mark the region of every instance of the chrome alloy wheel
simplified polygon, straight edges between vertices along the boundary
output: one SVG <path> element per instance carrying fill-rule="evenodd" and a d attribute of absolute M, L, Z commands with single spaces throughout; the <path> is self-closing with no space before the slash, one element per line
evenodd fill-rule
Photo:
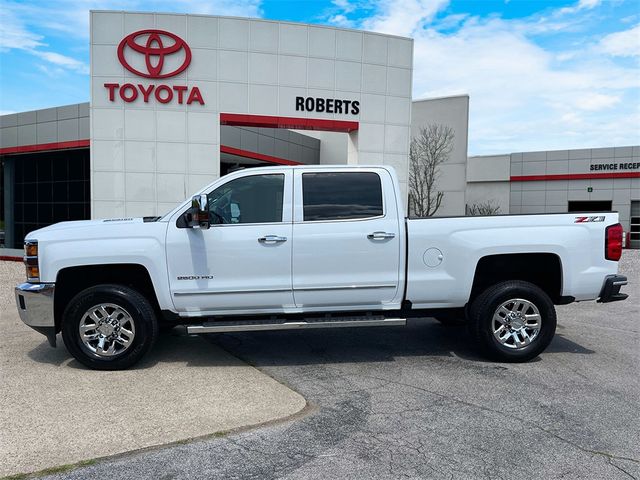
<path fill-rule="evenodd" d="M 130 347 L 135 337 L 135 325 L 132 317 L 126 310 L 116 304 L 104 303 L 92 307 L 84 313 L 79 324 L 79 333 L 84 346 L 91 352 L 101 357 L 111 357 L 122 353 Z"/>
<path fill-rule="evenodd" d="M 524 299 L 517 298 L 504 301 L 495 311 L 492 320 L 492 328 L 495 339 L 502 345 L 508 348 L 515 349 L 522 349 L 528 345 L 537 338 L 540 332 L 542 320 L 540 313 L 537 307 L 529 301 Z"/>

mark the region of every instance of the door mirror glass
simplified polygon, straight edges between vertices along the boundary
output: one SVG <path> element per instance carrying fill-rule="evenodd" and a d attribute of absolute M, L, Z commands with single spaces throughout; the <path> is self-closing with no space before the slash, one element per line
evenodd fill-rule
<path fill-rule="evenodd" d="M 200 194 L 192 197 L 191 208 L 185 213 L 187 224 L 190 228 L 208 229 L 210 226 L 207 194 Z"/>

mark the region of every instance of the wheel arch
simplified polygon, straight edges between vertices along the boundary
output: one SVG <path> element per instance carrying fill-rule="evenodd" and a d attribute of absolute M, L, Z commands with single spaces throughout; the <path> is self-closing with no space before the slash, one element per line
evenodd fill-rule
<path fill-rule="evenodd" d="M 520 280 L 532 283 L 540 288 L 550 297 L 554 304 L 566 303 L 562 298 L 563 278 L 562 262 L 558 254 L 545 252 L 537 253 L 517 253 L 489 255 L 480 258 L 476 265 L 469 301 L 469 304 L 486 289 L 500 282 L 511 280 Z"/>
<path fill-rule="evenodd" d="M 103 284 L 118 284 L 125 285 L 136 290 L 148 299 L 156 314 L 157 318 L 161 318 L 161 311 L 150 273 L 144 265 L 132 263 L 124 264 L 101 264 L 69 267 L 61 269 L 57 274 L 54 298 L 54 315 L 56 331 L 61 331 L 62 317 L 64 311 L 71 299 L 80 292 L 88 288 Z"/>

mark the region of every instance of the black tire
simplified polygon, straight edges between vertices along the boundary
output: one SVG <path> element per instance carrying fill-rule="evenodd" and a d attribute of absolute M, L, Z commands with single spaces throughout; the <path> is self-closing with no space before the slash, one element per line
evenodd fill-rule
<path fill-rule="evenodd" d="M 157 339 L 159 330 L 154 310 L 147 299 L 137 291 L 129 287 L 115 284 L 106 284 L 89 288 L 76 295 L 69 303 L 64 312 L 62 320 L 62 334 L 65 345 L 70 354 L 84 365 L 92 369 L 101 370 L 119 370 L 126 369 L 138 362 L 153 345 Z M 80 336 L 79 328 L 85 314 L 91 308 L 101 304 L 113 304 L 125 310 L 130 316 L 135 328 L 135 334 L 131 343 L 125 350 L 108 357 L 92 352 L 83 342 Z"/>
<path fill-rule="evenodd" d="M 506 281 L 490 287 L 479 295 L 472 303 L 469 312 L 468 325 L 472 338 L 485 355 L 495 360 L 506 362 L 526 362 L 536 357 L 547 348 L 555 333 L 557 320 L 554 304 L 546 293 L 536 285 L 523 281 Z M 501 343 L 494 335 L 493 324 L 493 316 L 500 305 L 512 299 L 523 299 L 534 305 L 538 310 L 541 318 L 541 322 L 538 335 L 527 345 L 519 348 L 510 348 Z"/>

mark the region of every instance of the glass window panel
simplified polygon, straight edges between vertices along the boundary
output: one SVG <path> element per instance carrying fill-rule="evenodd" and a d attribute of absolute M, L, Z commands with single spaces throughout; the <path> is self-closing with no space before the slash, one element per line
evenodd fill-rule
<path fill-rule="evenodd" d="M 38 224 L 49 224 L 53 222 L 53 207 L 51 203 L 38 203 Z"/>
<path fill-rule="evenodd" d="M 306 173 L 302 175 L 304 220 L 312 221 L 354 219 L 374 217 L 383 215 L 383 206 L 381 180 L 378 174 L 371 172 L 353 172 L 335 173 Z"/>
<path fill-rule="evenodd" d="M 80 220 L 84 219 L 84 204 L 80 203 L 72 203 L 70 204 L 69 205 L 69 220 Z"/>
<path fill-rule="evenodd" d="M 210 214 L 210 219 L 213 224 L 271 223 L 282 221 L 284 185 L 284 174 L 267 174 L 265 175 L 253 175 L 233 180 L 219 187 L 208 195 L 208 203 Z"/>
<path fill-rule="evenodd" d="M 83 202 L 84 198 L 84 182 L 80 181 L 72 181 L 68 183 L 69 193 L 69 202 Z"/>
<path fill-rule="evenodd" d="M 21 248 L 24 235 L 33 230 L 61 221 L 86 219 L 90 218 L 89 171 L 89 158 L 87 150 L 69 150 L 71 151 L 46 152 L 13 156 L 16 174 L 15 179 L 14 213 L 15 233 L 14 248 Z M 72 173 L 69 167 L 70 162 L 73 167 Z"/>
<path fill-rule="evenodd" d="M 47 181 L 46 183 L 44 181 L 37 184 L 37 198 L 38 202 L 50 202 L 52 199 L 52 183 Z"/>

